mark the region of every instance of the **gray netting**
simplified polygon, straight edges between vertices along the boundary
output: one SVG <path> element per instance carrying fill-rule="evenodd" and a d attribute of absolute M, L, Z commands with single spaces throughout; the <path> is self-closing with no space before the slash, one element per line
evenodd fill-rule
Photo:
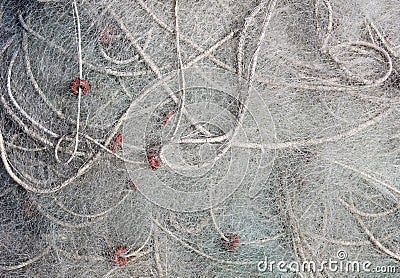
<path fill-rule="evenodd" d="M 396 0 L 252 0 L 245 1 L 67 0 L 42 0 L 32 1 L 0 0 L 0 147 L 2 162 L 0 177 L 0 277 L 360 277 L 379 277 L 390 274 L 400 261 L 399 223 L 400 169 L 399 97 L 400 89 L 400 3 Z M 329 259 L 342 261 L 372 262 L 372 273 L 326 268 L 316 271 L 295 267 L 311 261 L 318 265 Z M 265 270 L 266 261 L 288 262 L 284 267 Z M 386 274 L 377 274 L 379 266 L 386 267 Z"/>

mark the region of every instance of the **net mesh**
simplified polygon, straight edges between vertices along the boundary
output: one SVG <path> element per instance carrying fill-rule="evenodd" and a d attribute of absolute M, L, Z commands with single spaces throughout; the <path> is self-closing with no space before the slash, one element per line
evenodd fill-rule
<path fill-rule="evenodd" d="M 342 0 L 180 1 L 52 0 L 22 1 L 0 0 L 0 118 L 0 146 L 2 161 L 0 176 L 0 277 L 347 277 L 349 270 L 325 269 L 311 271 L 297 266 L 313 261 L 319 267 L 326 260 L 373 262 L 373 266 L 396 266 L 400 260 L 399 232 L 396 225 L 399 219 L 400 172 L 399 107 L 400 38 L 398 34 L 400 8 L 397 0 Z M 278 268 L 279 261 L 289 262 Z"/>

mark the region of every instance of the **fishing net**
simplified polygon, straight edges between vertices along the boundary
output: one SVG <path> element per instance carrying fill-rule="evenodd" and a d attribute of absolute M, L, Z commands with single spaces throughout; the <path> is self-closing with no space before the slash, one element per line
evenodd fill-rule
<path fill-rule="evenodd" d="M 184 1 L 48 0 L 24 1 L 2 0 L 0 4 L 0 108 L 0 145 L 2 164 L 0 175 L 0 277 L 343 277 L 358 275 L 375 277 L 377 271 L 393 274 L 400 259 L 399 233 L 396 224 L 399 220 L 400 170 L 399 103 L 400 39 L 398 35 L 400 7 L 397 0 L 338 0 Z M 370 273 L 361 267 L 371 261 Z M 337 269 L 326 263 L 336 259 Z"/>

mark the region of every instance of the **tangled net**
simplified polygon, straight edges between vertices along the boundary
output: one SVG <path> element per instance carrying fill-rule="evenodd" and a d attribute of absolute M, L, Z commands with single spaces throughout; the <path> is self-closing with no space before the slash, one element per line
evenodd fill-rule
<path fill-rule="evenodd" d="M 0 6 L 0 87 L 0 146 L 2 162 L 0 185 L 0 276 L 11 277 L 257 277 L 266 275 L 288 277 L 345 277 L 349 274 L 325 269 L 313 272 L 287 265 L 283 269 L 261 270 L 264 260 L 301 263 L 310 260 L 319 265 L 329 259 L 373 262 L 374 266 L 396 266 L 400 260 L 399 230 L 400 158 L 399 114 L 400 68 L 399 6 L 397 0 L 319 0 L 203 1 L 180 1 L 52 0 L 22 1 L 2 0 Z"/>

